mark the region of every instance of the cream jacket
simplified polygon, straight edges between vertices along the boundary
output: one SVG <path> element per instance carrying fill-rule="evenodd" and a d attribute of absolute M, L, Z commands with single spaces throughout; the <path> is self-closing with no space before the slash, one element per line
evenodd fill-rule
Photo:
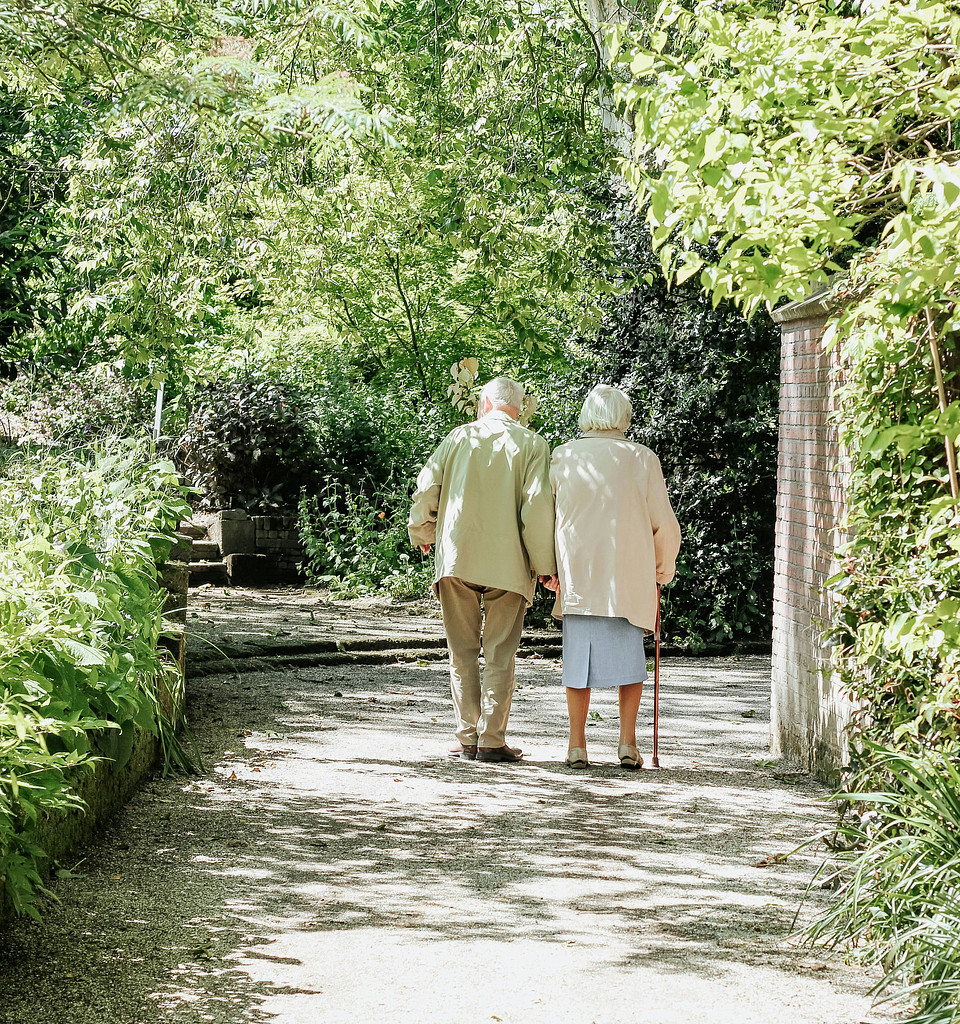
<path fill-rule="evenodd" d="M 531 604 L 538 576 L 555 573 L 553 499 L 549 482 L 549 447 L 544 439 L 500 410 L 494 410 L 478 420 L 454 429 L 440 444 L 418 476 L 407 530 L 413 545 L 435 545 L 435 581 L 450 576 L 475 584 L 519 593 Z"/>
<path fill-rule="evenodd" d="M 680 529 L 668 497 L 659 461 L 650 449 L 627 440 L 621 431 L 589 431 L 580 438 L 559 446 L 553 453 L 550 476 L 556 504 L 556 552 L 560 585 L 553 613 L 558 618 L 567 613 L 623 618 L 651 633 L 656 626 L 657 585 L 672 581 L 680 542 Z"/>

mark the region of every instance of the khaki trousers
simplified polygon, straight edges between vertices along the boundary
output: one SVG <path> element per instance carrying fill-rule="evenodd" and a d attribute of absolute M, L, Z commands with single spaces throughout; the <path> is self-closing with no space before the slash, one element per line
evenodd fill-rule
<path fill-rule="evenodd" d="M 456 734 L 461 744 L 495 748 L 503 746 L 515 683 L 515 662 L 526 606 L 525 597 L 514 592 L 475 585 L 453 577 L 444 577 L 438 581 L 437 588 L 450 655 L 451 690 L 457 725 Z M 482 647 L 484 666 L 482 685 L 479 660 Z"/>

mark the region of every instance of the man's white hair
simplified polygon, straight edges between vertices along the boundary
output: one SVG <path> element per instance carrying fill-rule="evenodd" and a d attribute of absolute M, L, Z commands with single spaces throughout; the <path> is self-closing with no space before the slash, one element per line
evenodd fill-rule
<path fill-rule="evenodd" d="M 584 400 L 578 421 L 581 430 L 586 431 L 626 430 L 632 420 L 632 406 L 628 397 L 621 389 L 605 384 L 597 384 Z"/>
<path fill-rule="evenodd" d="M 480 392 L 478 405 L 482 408 L 485 399 L 489 401 L 494 408 L 513 407 L 519 411 L 522 407 L 525 395 L 524 389 L 515 381 L 503 376 L 494 378 L 485 384 Z"/>

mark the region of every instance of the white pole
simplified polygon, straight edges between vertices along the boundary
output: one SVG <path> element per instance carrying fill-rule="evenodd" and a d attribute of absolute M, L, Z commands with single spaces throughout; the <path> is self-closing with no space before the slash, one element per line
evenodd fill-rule
<path fill-rule="evenodd" d="M 161 422 L 161 417 L 163 404 L 164 390 L 164 383 L 162 380 L 157 389 L 153 434 L 154 444 L 158 442 L 160 436 Z"/>

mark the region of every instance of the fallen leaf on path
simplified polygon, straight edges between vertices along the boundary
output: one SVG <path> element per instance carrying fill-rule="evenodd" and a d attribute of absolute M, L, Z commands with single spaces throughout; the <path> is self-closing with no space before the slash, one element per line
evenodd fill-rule
<path fill-rule="evenodd" d="M 755 864 L 755 867 L 760 868 L 783 863 L 787 860 L 789 854 L 785 853 L 779 853 L 775 854 L 772 854 L 764 858 Z"/>
<path fill-rule="evenodd" d="M 757 712 L 753 708 L 745 711 L 741 712 L 741 717 L 746 718 L 752 718 L 756 716 Z"/>

